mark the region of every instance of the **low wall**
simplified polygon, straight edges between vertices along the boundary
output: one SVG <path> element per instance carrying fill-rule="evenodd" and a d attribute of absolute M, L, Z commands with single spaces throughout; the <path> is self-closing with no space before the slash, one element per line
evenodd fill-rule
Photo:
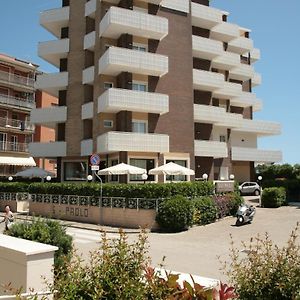
<path fill-rule="evenodd" d="M 28 211 L 29 207 L 29 194 L 27 193 L 12 193 L 8 192 L 10 193 L 0 193 L 0 211 L 3 212 L 6 206 L 9 205 L 11 209 L 12 212 L 19 212 Z"/>

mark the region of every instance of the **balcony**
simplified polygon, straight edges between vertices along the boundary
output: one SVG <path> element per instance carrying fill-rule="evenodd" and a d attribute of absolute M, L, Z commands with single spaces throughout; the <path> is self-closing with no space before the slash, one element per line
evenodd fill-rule
<path fill-rule="evenodd" d="M 88 139 L 86 140 L 82 140 L 81 143 L 81 156 L 89 156 L 93 154 L 93 141 L 92 139 Z"/>
<path fill-rule="evenodd" d="M 29 146 L 29 153 L 34 157 L 50 158 L 55 157 L 65 157 L 67 153 L 67 146 L 66 142 L 50 142 L 48 143 L 30 143 Z"/>
<path fill-rule="evenodd" d="M 193 57 L 210 60 L 212 60 L 217 57 L 223 54 L 223 43 L 206 38 L 205 38 L 193 35 L 192 39 L 193 47 Z"/>
<path fill-rule="evenodd" d="M 63 7 L 54 9 L 47 10 L 41 13 L 40 16 L 40 25 L 50 32 L 58 38 L 60 38 L 61 34 L 61 28 L 66 27 L 68 26 L 69 20 L 70 9 L 69 6 L 65 6 L 67 7 Z"/>
<path fill-rule="evenodd" d="M 251 80 L 252 84 L 252 87 L 258 86 L 262 84 L 262 78 L 260 74 L 258 73 L 254 73 L 254 74 Z"/>
<path fill-rule="evenodd" d="M 236 147 L 232 147 L 232 160 L 235 161 L 251 161 L 259 163 L 273 163 L 282 161 L 282 152 L 280 151 L 260 150 L 261 149 L 252 148 Z"/>
<path fill-rule="evenodd" d="M 87 103 L 86 103 L 82 105 L 81 118 L 83 120 L 88 119 L 92 119 L 94 115 L 94 102 L 89 102 Z"/>
<path fill-rule="evenodd" d="M 219 10 L 214 8 L 199 4 L 193 2 L 191 3 L 192 17 L 192 25 L 198 27 L 208 29 L 210 29 L 222 22 L 223 13 Z"/>
<path fill-rule="evenodd" d="M 90 0 L 86 2 L 85 7 L 85 17 L 88 17 L 95 18 L 96 7 L 97 5 L 97 0 Z"/>
<path fill-rule="evenodd" d="M 241 64 L 239 66 L 231 70 L 230 69 L 230 73 L 229 77 L 232 79 L 243 81 L 246 81 L 251 79 L 254 75 L 254 70 L 252 66 L 251 65 Z"/>
<path fill-rule="evenodd" d="M 229 157 L 228 156 L 228 152 L 227 143 L 223 142 L 213 141 L 195 140 L 194 144 L 195 150 L 195 156 L 204 157 L 223 158 Z"/>
<path fill-rule="evenodd" d="M 227 42 L 227 43 L 239 37 L 239 26 L 237 25 L 225 22 L 222 22 L 211 29 L 210 38 L 223 42 Z"/>
<path fill-rule="evenodd" d="M 247 119 L 242 119 L 241 126 L 239 127 L 234 129 L 234 131 L 239 132 L 255 133 L 259 136 L 281 135 L 281 126 L 279 123 L 273 122 L 264 121 Z"/>
<path fill-rule="evenodd" d="M 89 67 L 83 70 L 83 76 L 82 83 L 85 84 L 93 84 L 94 80 L 95 67 L 94 66 L 90 66 L 92 67 Z"/>
<path fill-rule="evenodd" d="M 67 58 L 67 57 L 69 50 L 69 39 L 59 39 L 61 40 L 56 40 L 43 42 L 39 43 L 38 48 L 38 55 L 45 60 L 55 66 L 59 68 L 60 63 L 60 59 Z"/>
<path fill-rule="evenodd" d="M 25 131 L 34 132 L 35 126 L 30 123 L 29 122 L 16 119 L 4 118 L 1 117 L 0 120 L 0 127 L 4 129 L 12 131 L 16 131 L 20 133 L 20 131 Z"/>
<path fill-rule="evenodd" d="M 260 61 L 261 55 L 260 50 L 256 48 L 255 48 L 251 50 L 250 53 L 251 64 L 252 64 L 258 61 L 259 59 Z"/>
<path fill-rule="evenodd" d="M 245 37 L 239 37 L 233 40 L 228 43 L 228 51 L 229 51 L 242 55 L 249 52 L 253 49 L 253 40 Z"/>
<path fill-rule="evenodd" d="M 223 86 L 222 88 L 215 91 L 214 90 L 213 97 L 220 99 L 231 99 L 235 97 L 238 97 L 242 92 L 242 87 L 240 84 L 224 81 L 223 82 Z"/>
<path fill-rule="evenodd" d="M 60 72 L 58 73 L 42 74 L 37 76 L 36 87 L 38 89 L 45 91 L 50 94 L 58 98 L 58 94 L 59 90 L 63 90 L 67 89 L 68 83 L 68 72 Z"/>
<path fill-rule="evenodd" d="M 55 128 L 57 123 L 65 123 L 67 120 L 67 107 L 65 106 L 52 106 L 52 107 L 33 109 L 30 116 L 31 122 L 33 124 L 45 126 L 51 128 Z"/>
<path fill-rule="evenodd" d="M 248 107 L 252 107 L 254 112 L 256 112 L 262 110 L 263 105 L 261 100 L 257 99 L 256 94 L 248 92 L 242 92 L 240 96 L 231 99 L 230 104 L 233 106 L 244 107 L 242 108 Z"/>
<path fill-rule="evenodd" d="M 137 11 L 116 7 L 111 7 L 104 17 L 100 22 L 99 33 L 100 37 L 103 37 L 117 39 L 124 33 L 130 34 L 136 36 L 143 37 L 149 39 L 162 40 L 168 33 L 168 20 L 165 18 L 153 15 L 147 14 L 143 12 Z"/>
<path fill-rule="evenodd" d="M 157 93 L 152 93 L 136 91 L 121 89 L 111 88 L 102 94 L 98 99 L 98 113 L 117 113 L 123 110 L 135 112 L 140 112 L 158 114 L 162 115 L 169 112 L 169 99 L 168 95 L 161 94 Z"/>
<path fill-rule="evenodd" d="M 217 126 L 229 128 L 232 128 L 241 126 L 242 120 L 242 115 L 238 114 L 231 113 L 227 113 L 224 108 L 212 106 L 204 105 L 199 105 L 195 104 L 194 107 L 194 118 L 195 122 L 213 124 Z"/>
<path fill-rule="evenodd" d="M 0 152 L 10 152 L 27 153 L 28 151 L 28 144 L 26 143 L 17 143 L 19 142 L 14 143 L 3 141 L 1 141 L 0 144 Z"/>
<path fill-rule="evenodd" d="M 168 72 L 168 57 L 162 55 L 139 51 L 127 49 L 126 48 L 110 47 L 99 60 L 99 74 L 109 75 L 116 76 L 122 72 L 128 72 L 140 74 L 160 77 L 164 75 Z"/>
<path fill-rule="evenodd" d="M 148 134 L 125 132 L 117 132 L 111 131 L 102 135 L 97 138 L 97 153 L 108 153 L 124 151 L 135 152 L 162 153 L 169 152 L 169 136 L 160 134 Z"/>
<path fill-rule="evenodd" d="M 221 55 L 217 57 L 212 60 L 212 67 L 217 69 L 226 70 L 230 70 L 240 65 L 240 56 L 237 54 L 223 51 Z"/>
<path fill-rule="evenodd" d="M 34 82 L 35 84 L 34 78 L 17 75 L 13 73 L 8 72 L 0 71 L 0 83 L 3 82 L 13 87 L 15 86 L 22 87 L 22 88 L 27 90 L 32 91 L 34 90 Z"/>
<path fill-rule="evenodd" d="M 213 92 L 221 88 L 223 88 L 224 82 L 224 75 L 222 74 L 199 70 L 193 69 L 193 81 L 194 89 L 198 90 L 209 91 Z"/>
<path fill-rule="evenodd" d="M 96 36 L 96 35 L 95 31 L 93 31 L 85 35 L 84 40 L 84 50 L 89 50 L 94 51 Z"/>
<path fill-rule="evenodd" d="M 34 100 L 29 99 L 25 99 L 11 96 L 3 94 L 0 94 L 0 105 L 2 104 L 6 106 L 22 109 L 30 110 L 35 107 L 36 104 Z"/>

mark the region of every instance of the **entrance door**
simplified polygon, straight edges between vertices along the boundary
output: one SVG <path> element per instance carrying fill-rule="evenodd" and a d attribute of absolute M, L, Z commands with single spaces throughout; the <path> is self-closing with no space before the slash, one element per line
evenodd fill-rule
<path fill-rule="evenodd" d="M 0 151 L 5 151 L 6 149 L 7 134 L 5 133 L 0 132 Z"/>

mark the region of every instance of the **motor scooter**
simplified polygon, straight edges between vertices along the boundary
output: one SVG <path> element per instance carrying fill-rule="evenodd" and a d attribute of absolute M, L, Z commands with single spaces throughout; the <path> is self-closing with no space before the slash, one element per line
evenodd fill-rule
<path fill-rule="evenodd" d="M 245 204 L 244 204 L 239 207 L 239 208 L 236 215 L 237 216 L 236 225 L 236 226 L 240 226 L 244 224 L 251 223 L 253 220 L 256 210 L 254 206 L 249 206 Z"/>

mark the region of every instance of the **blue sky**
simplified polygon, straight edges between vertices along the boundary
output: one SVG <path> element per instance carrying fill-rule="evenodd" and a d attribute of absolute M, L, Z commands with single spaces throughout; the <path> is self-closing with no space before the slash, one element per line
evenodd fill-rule
<path fill-rule="evenodd" d="M 261 49 L 262 59 L 255 64 L 255 70 L 263 75 L 263 83 L 260 87 L 256 87 L 254 91 L 264 104 L 263 110 L 255 114 L 255 118 L 259 119 L 277 121 L 282 124 L 282 135 L 259 139 L 259 148 L 283 150 L 284 162 L 293 163 L 299 163 L 300 133 L 300 62 L 299 58 L 300 52 L 300 19 L 298 15 L 300 11 L 300 0 L 283 1 L 265 0 L 253 0 L 249 1 L 233 0 L 211 0 L 212 6 L 231 12 L 228 21 L 252 29 L 251 35 L 257 48 Z M 1 36 L 0 52 L 9 54 L 16 57 L 32 61 L 40 65 L 42 70 L 50 72 L 56 70 L 37 56 L 37 45 L 39 41 L 54 39 L 54 37 L 39 26 L 39 12 L 46 9 L 60 6 L 61 0 L 10 0 L 1 2 L 1 11 L 5 13 L 1 15 L 0 37 Z"/>

